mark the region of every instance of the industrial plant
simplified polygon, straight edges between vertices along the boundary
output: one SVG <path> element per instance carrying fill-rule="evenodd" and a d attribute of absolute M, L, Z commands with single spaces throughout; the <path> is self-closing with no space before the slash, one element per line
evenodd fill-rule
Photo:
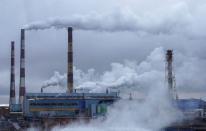
<path fill-rule="evenodd" d="M 25 81 L 25 31 L 23 28 L 21 31 L 21 39 L 20 62 L 20 78 L 19 101 L 20 102 L 16 103 L 15 82 L 15 48 L 15 44 L 13 40 L 11 43 L 11 67 L 10 90 L 10 95 L 9 106 L 4 106 L 0 107 L 0 111 L 1 119 L 0 124 L 1 130 L 9 130 L 9 131 L 26 129 L 32 125 L 40 126 L 43 129 L 48 129 L 52 127 L 57 124 L 66 124 L 70 122 L 70 121 L 74 121 L 78 119 L 82 119 L 87 120 L 100 116 L 104 116 L 107 111 L 107 107 L 111 104 L 120 99 L 118 92 L 93 93 L 79 93 L 73 89 L 73 62 L 72 39 L 72 29 L 70 26 L 68 29 L 68 58 L 67 82 L 67 86 L 68 88 L 67 93 L 30 93 L 26 92 Z"/>
<path fill-rule="evenodd" d="M 68 27 L 67 30 L 68 35 L 68 39 L 67 82 L 67 93 L 43 93 L 45 92 L 37 93 L 27 92 L 27 88 L 25 84 L 25 29 L 21 29 L 20 69 L 20 76 L 19 93 L 18 102 L 16 102 L 15 75 L 15 43 L 13 40 L 11 43 L 11 60 L 10 89 L 9 106 L 5 105 L 0 107 L 0 117 L 1 115 L 0 124 L 0 131 L 21 131 L 33 126 L 35 127 L 39 127 L 43 130 L 50 130 L 56 125 L 65 125 L 71 122 L 81 120 L 88 121 L 88 123 L 91 119 L 95 119 L 99 117 L 105 117 L 109 106 L 121 99 L 119 92 L 113 92 L 108 90 L 104 93 L 94 93 L 78 92 L 78 90 L 75 90 L 73 84 L 73 44 L 72 27 Z M 179 99 L 175 84 L 175 76 L 173 70 L 173 50 L 167 50 L 165 60 L 166 58 L 166 77 L 168 92 L 169 97 L 170 97 L 174 107 L 181 111 L 184 115 L 184 119 L 173 123 L 169 126 L 161 130 L 164 131 L 206 131 L 206 101 L 199 99 Z M 133 99 L 130 93 L 130 98 L 131 102 Z"/>

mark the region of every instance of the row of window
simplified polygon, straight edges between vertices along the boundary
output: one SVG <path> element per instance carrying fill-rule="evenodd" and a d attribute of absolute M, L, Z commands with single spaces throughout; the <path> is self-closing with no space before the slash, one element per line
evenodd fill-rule
<path fill-rule="evenodd" d="M 30 106 L 78 106 L 78 103 L 30 103 Z"/>

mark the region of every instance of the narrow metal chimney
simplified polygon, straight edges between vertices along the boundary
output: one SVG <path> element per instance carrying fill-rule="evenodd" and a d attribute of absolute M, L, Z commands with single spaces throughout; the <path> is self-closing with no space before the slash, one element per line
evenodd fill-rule
<path fill-rule="evenodd" d="M 72 27 L 68 27 L 68 57 L 67 55 L 68 59 L 68 61 L 67 65 L 68 63 L 67 76 L 67 83 L 68 93 L 72 93 L 73 91 L 73 47 L 72 42 L 73 44 L 72 33 L 72 29 L 73 31 Z"/>
<path fill-rule="evenodd" d="M 167 75 L 166 73 L 167 77 L 166 76 L 167 80 L 169 91 L 170 94 L 173 99 L 178 99 L 178 96 L 176 91 L 175 82 L 175 78 L 173 72 L 173 51 L 171 50 L 167 50 L 166 57 L 166 65 L 167 63 L 166 67 Z"/>
<path fill-rule="evenodd" d="M 15 42 L 13 40 L 11 43 L 11 67 L 10 72 L 11 70 L 10 75 L 10 95 L 9 106 L 13 105 L 11 104 L 16 104 L 15 91 L 15 44 L 14 46 Z"/>
<path fill-rule="evenodd" d="M 19 94 L 19 105 L 20 103 L 23 107 L 23 101 L 25 94 L 25 30 L 23 29 L 21 29 L 21 45 L 20 49 L 21 47 L 20 52 L 20 83 L 19 87 L 20 85 Z"/>
<path fill-rule="evenodd" d="M 171 50 L 167 50 L 166 56 L 167 66 L 167 78 L 169 90 L 173 89 L 173 78 L 172 69 L 173 55 L 173 51 Z"/>

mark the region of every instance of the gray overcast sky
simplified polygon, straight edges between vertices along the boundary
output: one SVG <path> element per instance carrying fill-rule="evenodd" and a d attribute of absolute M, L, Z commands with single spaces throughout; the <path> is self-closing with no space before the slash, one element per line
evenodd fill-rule
<path fill-rule="evenodd" d="M 188 84 L 185 86 L 193 85 L 197 85 L 199 90 L 204 90 L 203 84 L 206 79 L 205 71 L 206 63 L 206 57 L 205 53 L 206 47 L 206 1 L 204 0 L 118 0 L 89 0 L 85 1 L 79 0 L 23 0 L 1 0 L 0 3 L 0 95 L 3 97 L 9 94 L 10 47 L 10 40 L 16 41 L 16 89 L 19 83 L 18 79 L 19 75 L 19 54 L 20 30 L 23 25 L 36 21 L 43 21 L 49 18 L 56 17 L 68 18 L 73 15 L 87 15 L 95 12 L 101 14 L 121 11 L 125 12 L 129 10 L 141 18 L 140 23 L 143 22 L 142 32 L 124 31 L 110 32 L 74 30 L 74 65 L 78 68 L 84 71 L 93 68 L 100 73 L 110 69 L 110 64 L 114 62 L 122 63 L 127 60 L 140 62 L 146 58 L 155 47 L 172 48 L 176 52 L 180 52 L 181 55 L 176 55 L 177 59 L 176 66 L 180 66 L 179 71 L 180 75 L 183 71 L 187 72 L 187 69 L 191 69 L 190 78 L 200 78 L 196 81 L 185 80 Z M 26 84 L 29 91 L 38 91 L 43 81 L 51 77 L 56 70 L 62 73 L 66 72 L 66 49 L 67 35 L 65 29 L 57 29 L 52 28 L 47 30 L 29 31 L 26 32 L 26 72 L 27 80 Z M 187 61 L 191 68 L 186 68 Z M 164 32 L 155 33 L 162 29 Z M 107 19 L 101 23 L 108 23 Z M 178 76 L 184 77 L 186 74 Z M 152 31 L 146 28 L 152 28 Z"/>

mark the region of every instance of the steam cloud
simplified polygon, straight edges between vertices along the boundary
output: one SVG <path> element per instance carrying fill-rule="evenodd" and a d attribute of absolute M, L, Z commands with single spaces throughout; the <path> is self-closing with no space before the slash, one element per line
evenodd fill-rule
<path fill-rule="evenodd" d="M 62 75 L 64 76 L 60 75 L 60 73 L 58 72 L 54 72 L 54 76 L 51 77 L 50 80 L 45 81 L 42 86 L 42 88 L 45 88 L 51 86 L 65 87 L 66 85 L 66 81 L 65 83 L 66 77 L 66 75 Z"/>
<path fill-rule="evenodd" d="M 154 86 L 161 86 L 165 79 L 165 51 L 163 47 L 158 47 L 153 50 L 147 57 L 144 61 L 138 63 L 134 61 L 127 61 L 123 64 L 119 63 L 111 63 L 111 70 L 107 71 L 100 75 L 96 73 L 95 69 L 90 69 L 86 72 L 81 71 L 80 69 L 74 68 L 74 89 L 87 90 L 90 92 L 105 92 L 107 89 L 124 91 L 128 91 L 128 89 L 141 91 L 148 90 Z M 189 91 L 193 90 L 200 91 L 204 90 L 205 84 L 206 74 L 201 73 L 206 63 L 205 59 L 198 58 L 196 57 L 186 56 L 178 52 L 174 52 L 174 72 L 176 75 L 177 91 Z M 58 72 L 55 72 L 54 76 L 53 76 L 48 80 L 43 83 L 42 87 L 57 86 L 66 91 L 66 74 L 62 75 Z M 193 77 L 198 76 L 200 77 Z"/>
<path fill-rule="evenodd" d="M 118 63 L 112 63 L 111 66 L 112 67 L 111 71 L 106 71 L 103 75 L 99 76 L 100 75 L 96 74 L 94 69 L 90 69 L 87 73 L 85 73 L 78 69 L 74 68 L 74 75 L 75 89 L 85 90 L 85 89 L 90 91 L 88 92 L 105 92 L 109 87 L 109 89 L 126 90 L 130 88 L 134 90 L 138 90 L 143 88 L 147 88 L 148 89 L 153 87 L 154 86 L 163 86 L 160 84 L 164 83 L 164 49 L 161 47 L 154 49 L 154 51 L 147 57 L 145 61 L 142 62 L 138 65 L 134 62 L 125 61 L 125 65 Z M 55 72 L 55 75 L 48 80 L 44 82 L 43 87 L 52 86 L 56 86 L 65 87 L 66 90 L 66 75 L 65 73 L 62 77 L 58 72 Z"/>
<path fill-rule="evenodd" d="M 155 90 L 153 90 L 149 91 L 149 94 L 144 102 L 140 102 L 136 100 L 135 99 L 131 101 L 127 100 L 122 100 L 116 103 L 111 107 L 110 107 L 107 115 L 105 120 L 100 119 L 94 120 L 89 123 L 80 122 L 72 123 L 68 125 L 65 127 L 56 127 L 52 130 L 55 131 L 59 130 L 62 131 L 83 131 L 81 130 L 90 131 L 157 131 L 169 125 L 173 122 L 177 120 L 177 118 L 180 120 L 182 114 L 172 107 L 170 102 L 166 95 L 164 94 L 167 94 L 165 88 L 159 87 L 155 87 Z"/>
<path fill-rule="evenodd" d="M 91 92 L 101 92 L 108 88 L 113 88 L 121 90 L 122 94 L 127 94 L 127 99 L 123 99 L 113 105 L 109 109 L 105 119 L 100 118 L 92 120 L 88 123 L 80 122 L 71 123 L 64 127 L 58 126 L 53 129 L 53 131 L 79 131 L 83 130 L 88 131 L 149 131 L 158 131 L 174 122 L 183 118 L 181 113 L 173 107 L 169 98 L 168 97 L 168 89 L 164 85 L 164 49 L 160 47 L 153 50 L 146 60 L 138 64 L 134 62 L 125 61 L 125 64 L 113 63 L 111 70 L 106 72 L 100 76 L 96 74 L 94 69 L 90 69 L 87 73 L 82 72 L 82 71 L 75 68 L 75 82 L 76 89 L 87 89 Z M 140 89 L 144 90 L 147 95 L 145 97 L 143 101 L 137 100 L 135 94 Z M 129 101 L 128 92 L 127 92 L 131 87 L 134 100 Z M 53 77 L 48 81 L 47 80 L 47 85 L 51 85 L 48 83 L 55 83 Z M 62 79 L 66 79 L 63 76 Z M 57 85 L 60 82 L 56 82 Z"/>
<path fill-rule="evenodd" d="M 97 74 L 94 69 L 87 70 L 89 72 L 84 72 L 78 69 L 74 68 L 74 72 L 75 86 L 76 89 L 87 89 L 91 92 L 104 92 L 108 88 L 113 89 L 117 89 L 127 95 L 127 99 L 123 99 L 116 103 L 111 107 L 109 109 L 106 119 L 102 121 L 102 117 L 88 123 L 80 122 L 72 123 L 64 127 L 55 127 L 53 131 L 59 130 L 64 131 L 70 130 L 75 131 L 80 131 L 84 129 L 85 131 L 89 131 L 93 130 L 98 131 L 111 131 L 115 130 L 122 131 L 120 130 L 137 131 L 157 131 L 167 126 L 176 121 L 184 118 L 180 112 L 173 107 L 168 97 L 168 89 L 164 86 L 165 52 L 164 47 L 159 47 L 155 48 L 145 60 L 139 63 L 127 61 L 124 64 L 116 63 L 111 64 L 111 70 L 105 72 L 101 75 Z M 195 88 L 201 87 L 204 82 L 205 76 L 203 76 L 198 80 L 199 84 L 193 81 L 188 82 L 191 77 L 197 74 L 201 69 L 201 64 L 199 63 L 204 63 L 206 61 L 192 57 L 187 57 L 182 55 L 181 53 L 175 52 L 175 60 L 174 67 L 178 66 L 180 67 L 175 68 L 176 74 L 179 78 L 177 84 L 180 89 L 185 85 L 191 85 Z M 49 80 L 45 82 L 44 86 L 57 85 L 63 87 L 66 85 L 66 75 L 61 75 L 56 72 L 54 76 Z M 137 101 L 135 93 L 140 91 L 139 90 L 144 92 L 145 96 L 143 101 Z M 128 99 L 129 97 L 128 92 L 132 92 L 134 100 L 130 101 Z M 191 72 L 189 73 L 184 70 L 188 68 Z"/>
<path fill-rule="evenodd" d="M 200 29 L 197 33 L 193 28 L 199 28 L 198 22 L 193 20 L 198 18 L 195 12 L 190 12 L 190 11 L 186 3 L 181 2 L 168 9 L 164 10 L 164 9 L 154 12 L 148 12 L 143 14 L 139 14 L 133 11 L 128 8 L 121 10 L 117 10 L 112 12 L 102 13 L 95 12 L 85 15 L 72 15 L 67 18 L 57 17 L 47 19 L 43 21 L 36 21 L 31 23 L 24 26 L 25 29 L 30 30 L 36 30 L 47 29 L 52 27 L 57 28 L 66 28 L 71 26 L 75 29 L 80 30 L 87 30 L 102 31 L 115 32 L 124 31 L 144 33 L 161 34 L 161 33 L 165 34 L 174 33 L 172 32 L 191 35 L 191 33 L 194 35 L 201 35 L 205 33 L 200 33 Z"/>
<path fill-rule="evenodd" d="M 181 120 L 182 114 L 172 106 L 170 101 L 166 95 L 167 89 L 163 87 L 154 87 L 155 89 L 149 91 L 149 93 L 145 100 L 141 102 L 136 99 L 130 100 L 121 100 L 108 109 L 108 113 L 106 114 L 106 118 L 99 118 L 86 123 L 83 122 L 85 121 L 71 123 L 65 126 L 59 126 L 55 127 L 52 131 L 83 131 L 81 130 L 88 131 L 158 131 L 163 128 L 178 120 Z M 28 131 L 34 131 L 37 129 L 31 129 Z"/>

